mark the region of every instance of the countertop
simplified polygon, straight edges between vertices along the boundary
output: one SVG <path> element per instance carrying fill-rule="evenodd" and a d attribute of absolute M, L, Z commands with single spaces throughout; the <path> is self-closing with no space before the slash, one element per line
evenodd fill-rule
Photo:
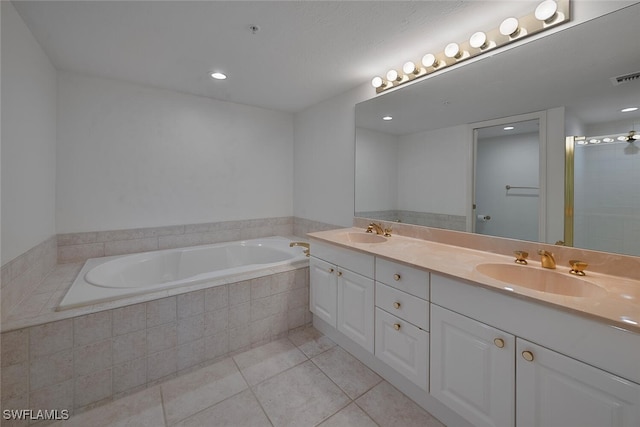
<path fill-rule="evenodd" d="M 552 306 L 559 309 L 565 310 L 619 327 L 640 334 L 640 281 L 627 278 L 586 271 L 587 275 L 582 278 L 569 274 L 569 268 L 559 264 L 554 272 L 580 280 L 588 281 L 606 290 L 597 296 L 577 297 L 539 291 L 498 280 L 480 273 L 475 268 L 481 264 L 503 264 L 514 265 L 515 257 L 396 235 L 391 236 L 384 243 L 353 243 L 346 238 L 347 233 L 365 233 L 361 228 L 346 228 L 307 234 L 311 241 L 311 254 L 313 255 L 313 241 L 324 242 L 386 258 L 390 260 L 404 263 L 433 272 L 447 275 L 509 295 Z M 529 260 L 527 265 L 519 266 L 526 275 L 526 269 L 542 269 L 539 261 Z"/>

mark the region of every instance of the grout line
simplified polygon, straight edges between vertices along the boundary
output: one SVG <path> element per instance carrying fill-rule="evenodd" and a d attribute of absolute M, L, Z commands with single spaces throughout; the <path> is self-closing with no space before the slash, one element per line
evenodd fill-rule
<path fill-rule="evenodd" d="M 168 421 L 167 417 L 163 391 L 162 386 L 162 384 L 157 384 L 156 386 L 158 387 L 160 395 L 161 406 L 163 414 L 164 423 L 165 427 L 168 427 Z"/>

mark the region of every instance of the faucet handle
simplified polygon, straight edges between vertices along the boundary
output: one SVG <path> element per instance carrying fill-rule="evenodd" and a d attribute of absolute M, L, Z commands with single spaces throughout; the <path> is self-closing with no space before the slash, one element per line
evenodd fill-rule
<path fill-rule="evenodd" d="M 569 263 L 571 267 L 570 273 L 580 276 L 584 276 L 587 274 L 583 271 L 588 267 L 588 263 L 578 260 L 570 260 Z"/>
<path fill-rule="evenodd" d="M 516 260 L 514 262 L 519 264 L 526 265 L 529 263 L 526 260 L 529 254 L 525 251 L 514 251 L 514 255 L 516 256 Z"/>
<path fill-rule="evenodd" d="M 372 223 L 367 226 L 366 233 L 372 233 L 374 228 Z"/>
<path fill-rule="evenodd" d="M 392 227 L 388 227 L 390 228 L 385 228 L 384 231 L 384 236 L 387 237 L 391 237 Z"/>

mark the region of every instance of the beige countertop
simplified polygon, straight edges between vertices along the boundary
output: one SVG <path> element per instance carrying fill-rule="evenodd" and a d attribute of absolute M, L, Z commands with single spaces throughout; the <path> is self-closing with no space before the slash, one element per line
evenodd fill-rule
<path fill-rule="evenodd" d="M 407 237 L 394 235 L 382 243 L 354 243 L 347 238 L 348 233 L 365 233 L 359 228 L 347 228 L 307 234 L 311 240 L 311 252 L 313 256 L 313 240 L 333 244 L 408 264 L 434 272 L 449 275 L 506 294 L 549 305 L 595 319 L 640 334 L 640 281 L 627 278 L 586 271 L 587 276 L 580 278 L 569 273 L 569 268 L 559 264 L 554 273 L 569 276 L 569 280 L 584 280 L 605 290 L 594 296 L 582 297 L 569 296 L 535 290 L 509 282 L 500 281 L 480 273 L 476 268 L 482 264 L 499 264 L 512 265 L 522 268 L 522 273 L 526 274 L 528 269 L 541 269 L 540 261 L 529 259 L 529 264 L 520 266 L 514 263 L 515 257 Z"/>

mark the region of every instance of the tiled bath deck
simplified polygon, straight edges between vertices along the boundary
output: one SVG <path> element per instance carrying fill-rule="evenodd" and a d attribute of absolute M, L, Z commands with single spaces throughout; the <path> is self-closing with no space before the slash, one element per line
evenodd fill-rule
<path fill-rule="evenodd" d="M 230 426 L 234 427 L 287 426 L 398 426 L 443 427 L 441 423 L 348 353 L 312 327 L 308 327 L 281 339 L 236 355 L 72 417 L 68 420 L 55 423 L 56 427 L 113 426 L 129 425 L 157 427 L 164 426 Z"/>

